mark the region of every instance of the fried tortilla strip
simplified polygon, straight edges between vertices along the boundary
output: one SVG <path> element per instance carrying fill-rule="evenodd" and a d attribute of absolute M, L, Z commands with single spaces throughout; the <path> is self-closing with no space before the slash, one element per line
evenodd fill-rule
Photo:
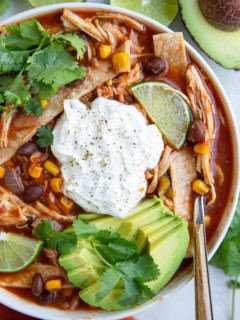
<path fill-rule="evenodd" d="M 171 164 L 175 159 L 177 155 L 177 151 L 175 151 L 170 147 L 167 144 L 166 147 L 164 149 L 163 154 L 160 161 L 158 165 L 158 178 L 159 178 L 165 174 L 169 168 Z"/>
<path fill-rule="evenodd" d="M 117 20 L 117 22 L 125 24 L 125 25 L 130 27 L 139 31 L 144 31 L 144 25 L 133 19 L 129 17 L 119 13 L 102 13 L 100 12 L 96 14 L 97 19 L 98 18 L 105 19 L 113 19 Z"/>
<path fill-rule="evenodd" d="M 211 162 L 212 158 L 211 151 L 212 140 L 215 134 L 214 107 L 214 103 L 210 93 L 204 81 L 198 71 L 194 64 L 189 64 L 187 70 L 186 74 L 187 86 L 187 92 L 190 99 L 190 106 L 192 110 L 195 120 L 202 120 L 204 124 L 206 133 L 206 140 L 208 143 L 210 151 L 206 154 L 203 155 L 199 154 L 197 161 L 197 170 L 203 175 L 205 183 L 210 187 L 210 198 L 208 199 L 207 206 L 210 206 L 215 201 L 216 197 L 213 174 L 211 167 Z"/>
<path fill-rule="evenodd" d="M 56 266 L 47 264 L 34 263 L 29 266 L 23 270 L 16 273 L 7 273 L 1 274 L 0 272 L 0 286 L 3 287 L 27 288 L 31 288 L 32 284 L 32 279 L 35 274 L 38 273 L 42 274 L 43 277 L 45 281 L 49 279 L 58 277 L 62 277 L 67 280 L 65 281 L 63 287 L 66 288 L 70 288 L 74 286 L 68 282 L 64 271 L 60 266 Z"/>
<path fill-rule="evenodd" d="M 76 14 L 69 10 L 70 9 L 65 8 L 63 11 L 62 19 L 63 23 L 66 21 L 68 22 L 67 26 L 69 29 L 69 21 L 76 29 L 77 30 L 81 30 L 98 41 L 101 42 L 105 43 L 107 40 L 99 30 L 91 21 L 90 19 L 85 19 L 85 20 L 81 18 Z"/>
<path fill-rule="evenodd" d="M 0 185 L 0 225 L 10 226 L 11 225 L 21 225 L 27 222 L 29 216 L 30 217 L 36 217 L 40 216 L 40 214 L 37 210 L 21 201 L 17 196 L 6 190 L 2 187 Z"/>
<path fill-rule="evenodd" d="M 64 99 L 69 99 L 74 98 L 78 99 L 84 95 L 90 92 L 100 85 L 104 82 L 113 78 L 117 75 L 116 74 L 113 69 L 111 63 L 107 61 L 103 61 L 98 67 L 91 67 L 88 69 L 88 73 L 87 77 L 83 83 L 73 89 L 69 87 L 65 86 L 55 95 L 49 99 L 49 102 L 47 107 L 44 111 L 43 115 L 39 117 L 40 122 L 38 126 L 25 128 L 18 128 L 16 133 L 14 137 L 9 139 L 7 147 L 0 150 L 0 164 L 4 163 L 12 157 L 22 145 L 28 141 L 36 132 L 37 128 L 48 123 L 63 111 L 63 103 Z"/>
<path fill-rule="evenodd" d="M 177 157 L 172 163 L 170 167 L 170 173 L 172 185 L 174 210 L 175 214 L 182 216 L 185 220 L 190 221 L 192 220 L 193 208 L 193 192 L 191 187 L 193 182 L 197 177 L 196 168 L 196 162 L 195 157 L 193 153 L 190 148 L 185 148 L 177 152 Z"/>
<path fill-rule="evenodd" d="M 164 58 L 168 61 L 169 69 L 170 72 L 174 72 L 175 75 L 179 75 L 177 76 L 181 79 L 185 78 L 185 74 L 187 67 L 187 59 L 184 40 L 183 36 L 181 32 L 174 32 L 172 33 L 166 33 L 158 34 L 153 36 L 154 52 L 156 56 L 160 56 Z"/>
<path fill-rule="evenodd" d="M 11 110 L 11 108 L 14 106 L 12 105 L 8 107 L 7 110 L 2 113 L 0 120 L 0 149 L 7 147 L 8 143 L 8 137 L 12 120 L 14 116 L 15 112 L 6 120 L 5 119 L 5 118 Z"/>

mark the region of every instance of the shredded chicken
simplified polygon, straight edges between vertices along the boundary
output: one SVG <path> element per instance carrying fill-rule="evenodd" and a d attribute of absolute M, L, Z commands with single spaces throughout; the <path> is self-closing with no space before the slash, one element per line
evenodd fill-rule
<path fill-rule="evenodd" d="M 75 216 L 67 216 L 60 214 L 56 211 L 55 210 L 51 210 L 40 202 L 38 200 L 35 205 L 35 208 L 43 215 L 44 215 L 48 216 L 57 221 L 62 222 L 71 222 L 77 217 Z"/>
<path fill-rule="evenodd" d="M 145 28 L 144 25 L 129 17 L 128 16 L 117 13 L 102 13 L 100 12 L 96 14 L 97 19 L 98 18 L 105 19 L 115 19 L 120 23 L 126 24 L 125 25 L 130 27 L 139 31 L 144 31 Z"/>
<path fill-rule="evenodd" d="M 221 165 L 219 165 L 215 162 L 213 162 L 217 173 L 218 181 L 218 185 L 221 186 L 222 186 L 222 185 L 224 181 L 224 174 L 220 166 Z"/>
<path fill-rule="evenodd" d="M 106 31 L 108 30 L 112 35 L 115 39 L 116 42 L 123 42 L 125 41 L 127 36 L 126 31 L 123 27 L 120 26 L 110 22 L 105 22 L 102 26 L 102 28 Z"/>
<path fill-rule="evenodd" d="M 212 160 L 211 151 L 212 140 L 214 137 L 215 124 L 214 117 L 214 104 L 210 93 L 207 87 L 197 69 L 194 64 L 189 64 L 187 70 L 186 74 L 187 86 L 187 92 L 190 99 L 190 106 L 192 110 L 195 120 L 201 119 L 203 122 L 206 130 L 206 140 L 209 146 L 209 153 L 203 155 L 199 154 L 196 167 L 198 172 L 203 175 L 205 183 L 210 187 L 210 197 L 207 203 L 207 207 L 214 203 L 216 196 L 214 181 L 213 175 L 211 167 L 211 158 Z"/>
<path fill-rule="evenodd" d="M 51 264 L 57 267 L 59 267 L 58 258 L 58 254 L 57 250 L 53 250 L 48 248 L 43 248 L 42 251 L 44 255 L 48 260 Z"/>
<path fill-rule="evenodd" d="M 67 28 L 69 28 L 69 23 L 76 28 L 74 29 L 76 30 L 81 30 L 98 41 L 101 42 L 105 43 L 107 39 L 104 37 L 97 27 L 93 24 L 89 18 L 85 19 L 80 18 L 79 16 L 68 9 L 64 7 L 62 18 L 61 18 L 65 27 L 65 21 L 67 21 Z"/>
<path fill-rule="evenodd" d="M 151 181 L 147 189 L 146 193 L 149 194 L 153 193 L 156 189 L 158 184 L 158 166 L 157 166 L 153 169 L 152 173 L 153 171 L 153 176 Z"/>
<path fill-rule="evenodd" d="M 2 187 L 0 185 L 0 225 L 10 226 L 13 225 L 21 225 L 25 224 L 28 220 L 28 217 L 36 217 L 40 216 L 40 214 L 37 210 L 26 204 L 22 201 L 16 196 Z"/>
<path fill-rule="evenodd" d="M 12 105 L 8 107 L 7 110 L 2 113 L 0 120 L 0 149 L 7 147 L 8 143 L 8 138 L 10 130 L 11 123 L 15 113 L 15 111 L 6 121 L 5 118 L 11 110 L 11 108 L 14 106 Z"/>
<path fill-rule="evenodd" d="M 127 99 L 126 100 L 126 96 L 131 96 L 131 93 L 129 87 L 135 83 L 139 82 L 142 78 L 142 74 L 140 64 L 136 64 L 134 68 L 129 71 L 131 72 L 122 75 L 115 79 L 107 82 L 97 88 L 97 96 L 101 96 L 107 98 L 111 98 L 116 97 L 120 102 L 125 103 Z"/>
<path fill-rule="evenodd" d="M 177 155 L 177 151 L 175 151 L 167 145 L 166 145 L 163 152 L 161 159 L 158 165 L 158 179 L 166 173 L 169 168 L 171 164 L 175 159 Z"/>

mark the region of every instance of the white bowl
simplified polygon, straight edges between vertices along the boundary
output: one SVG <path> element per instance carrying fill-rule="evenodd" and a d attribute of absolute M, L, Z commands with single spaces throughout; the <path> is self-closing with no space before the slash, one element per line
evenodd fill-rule
<path fill-rule="evenodd" d="M 118 319 L 126 317 L 147 309 L 154 303 L 156 303 L 177 289 L 183 287 L 186 283 L 192 279 L 193 275 L 192 270 L 192 263 L 188 263 L 181 268 L 170 282 L 152 300 L 133 308 L 121 311 L 114 311 L 108 312 L 103 310 L 91 311 L 82 311 L 70 312 L 58 310 L 54 308 L 39 306 L 21 298 L 0 287 L 0 302 L 9 307 L 25 314 L 46 320 L 81 320 L 88 319 L 103 320 Z M 234 117 L 230 103 L 222 86 L 214 73 L 202 57 L 190 45 L 186 43 L 187 49 L 190 54 L 196 62 L 200 66 L 212 83 L 223 105 L 227 119 L 228 125 L 231 129 L 231 138 L 233 145 L 233 176 L 227 204 L 221 220 L 217 228 L 208 245 L 209 259 L 211 258 L 222 241 L 227 231 L 233 216 L 236 207 L 239 191 L 240 181 L 239 170 L 240 166 L 239 141 L 237 126 Z M 41 7 L 29 10 L 7 19 L 1 23 L 1 25 L 15 23 L 19 21 L 32 18 L 41 15 L 59 11 L 65 7 L 72 9 L 80 9 L 93 12 L 101 10 L 125 14 L 160 32 L 171 32 L 171 30 L 157 22 L 140 14 L 128 10 L 101 4 L 64 3 L 55 5 Z"/>

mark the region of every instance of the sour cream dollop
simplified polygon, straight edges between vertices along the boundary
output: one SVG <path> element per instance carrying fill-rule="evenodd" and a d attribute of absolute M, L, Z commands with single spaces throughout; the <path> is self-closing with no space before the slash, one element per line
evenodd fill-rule
<path fill-rule="evenodd" d="M 138 111 L 134 105 L 127 105 L 100 97 L 93 101 L 89 110 L 80 100 L 73 99 L 64 101 L 64 112 L 53 130 L 54 140 L 51 151 L 62 164 L 61 170 L 64 178 L 64 194 L 70 198 L 87 211 L 111 215 L 122 218 L 126 216 L 133 207 L 145 196 L 147 185 L 145 174 L 146 169 L 152 169 L 157 165 L 164 147 L 162 136 L 158 129 L 155 125 L 147 125 L 146 120 L 142 113 Z"/>

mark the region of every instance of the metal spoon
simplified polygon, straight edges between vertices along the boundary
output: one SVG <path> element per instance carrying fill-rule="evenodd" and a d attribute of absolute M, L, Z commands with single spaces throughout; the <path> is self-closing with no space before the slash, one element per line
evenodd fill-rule
<path fill-rule="evenodd" d="M 207 256 L 206 239 L 204 219 L 204 213 L 203 198 L 204 197 L 200 196 L 196 198 L 194 205 L 194 231 L 193 229 L 194 237 L 194 264 L 195 286 L 195 304 L 196 320 L 213 320 L 212 304 L 209 280 L 208 261 Z"/>

